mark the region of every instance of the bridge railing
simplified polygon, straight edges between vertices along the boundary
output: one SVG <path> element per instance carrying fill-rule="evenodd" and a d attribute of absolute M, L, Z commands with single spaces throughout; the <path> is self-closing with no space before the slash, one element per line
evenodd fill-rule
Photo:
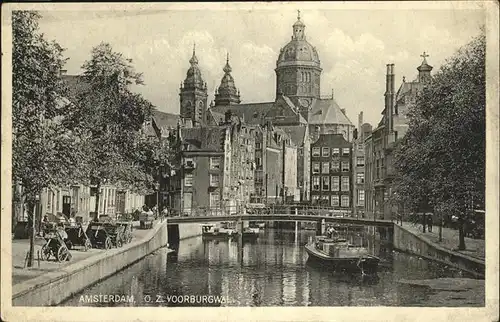
<path fill-rule="evenodd" d="M 174 212 L 170 214 L 173 216 L 186 216 L 195 217 L 218 216 L 239 215 L 243 214 L 250 215 L 270 215 L 279 214 L 302 215 L 311 215 L 337 217 L 340 218 L 352 217 L 350 210 L 346 209 L 345 210 L 334 207 L 290 204 L 272 204 L 267 206 L 255 207 L 232 206 L 220 207 L 202 207 L 184 208 L 182 214 Z"/>

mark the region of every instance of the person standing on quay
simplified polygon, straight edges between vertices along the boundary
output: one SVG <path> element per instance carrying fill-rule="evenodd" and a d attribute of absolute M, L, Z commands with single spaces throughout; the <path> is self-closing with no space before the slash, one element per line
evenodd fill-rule
<path fill-rule="evenodd" d="M 428 216 L 428 222 L 427 220 L 428 226 L 428 231 L 431 232 L 432 232 L 433 220 L 432 216 L 434 215 L 430 214 Z"/>

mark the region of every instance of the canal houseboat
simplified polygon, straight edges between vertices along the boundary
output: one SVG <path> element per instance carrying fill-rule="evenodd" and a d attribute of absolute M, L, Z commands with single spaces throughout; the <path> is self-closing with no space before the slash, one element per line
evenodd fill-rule
<path fill-rule="evenodd" d="M 308 260 L 329 266 L 337 271 L 360 272 L 364 275 L 376 274 L 380 260 L 377 256 L 371 255 L 366 247 L 358 246 L 350 244 L 346 239 L 340 238 L 328 238 L 324 236 L 316 236 L 314 242 L 306 245 L 305 248 L 308 255 Z"/>

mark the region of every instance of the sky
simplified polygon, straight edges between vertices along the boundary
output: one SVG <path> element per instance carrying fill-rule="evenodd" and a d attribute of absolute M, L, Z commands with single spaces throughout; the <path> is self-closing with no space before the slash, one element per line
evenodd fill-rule
<path fill-rule="evenodd" d="M 117 7 L 113 10 L 95 10 L 90 6 L 77 10 L 41 10 L 40 28 L 47 39 L 57 41 L 66 51 L 68 74 L 80 74 L 83 63 L 90 58 L 91 48 L 102 42 L 109 42 L 115 50 L 132 59 L 136 71 L 143 73 L 145 85 L 134 88 L 163 112 L 179 113 L 179 85 L 185 79 L 194 43 L 202 75 L 208 86 L 209 102 L 214 99 L 214 92 L 224 74 L 222 70 L 228 53 L 236 86 L 240 89 L 242 103 L 274 101 L 276 83 L 274 70 L 279 52 L 291 39 L 292 25 L 297 19 L 297 10 L 301 10 L 301 19 L 306 25 L 305 34 L 309 42 L 317 49 L 322 66 L 321 95 L 330 95 L 333 90 L 336 101 L 346 112 L 353 124 L 357 125 L 358 115 L 363 110 L 364 121 L 374 125 L 379 122 L 384 105 L 384 97 L 386 64 L 395 63 L 396 90 L 405 76 L 407 81 L 415 79 L 424 51 L 428 54 L 427 61 L 437 71 L 448 58 L 480 32 L 480 26 L 484 25 L 485 14 L 480 5 L 466 8 L 458 5 L 415 10 L 404 9 L 399 1 L 390 5 L 371 7 L 367 4 L 363 6 L 333 6 L 319 2 L 308 4 L 298 3 L 266 3 L 219 5 L 206 3 L 201 9 L 199 4 L 156 6 L 152 3 L 145 7 Z"/>

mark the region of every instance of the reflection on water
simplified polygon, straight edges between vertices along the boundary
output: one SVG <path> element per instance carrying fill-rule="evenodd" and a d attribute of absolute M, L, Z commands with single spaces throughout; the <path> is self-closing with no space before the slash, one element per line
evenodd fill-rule
<path fill-rule="evenodd" d="M 382 258 L 378 276 L 367 280 L 356 274 L 350 275 L 334 272 L 323 267 L 310 264 L 303 246 L 315 235 L 314 231 L 300 231 L 297 237 L 293 231 L 266 229 L 257 241 L 244 243 L 238 247 L 238 241 L 205 241 L 200 237 L 181 241 L 176 253 L 168 254 L 167 249 L 161 249 L 135 264 L 66 301 L 63 305 L 122 306 L 126 305 L 143 306 L 174 306 L 179 305 L 212 306 L 367 306 L 390 305 L 409 305 L 425 301 L 426 295 L 416 292 L 412 289 L 399 287 L 397 281 L 401 279 L 419 279 L 456 276 L 456 272 L 436 264 L 405 254 L 393 252 L 390 244 L 382 242 L 372 236 L 360 236 L 354 232 L 349 236 L 353 242 L 364 244 L 376 255 Z M 135 303 L 89 303 L 82 300 L 82 295 L 108 294 L 133 295 Z M 228 302 L 196 304 L 185 303 L 179 304 L 167 299 L 179 295 L 200 296 L 207 295 L 224 297 Z"/>

